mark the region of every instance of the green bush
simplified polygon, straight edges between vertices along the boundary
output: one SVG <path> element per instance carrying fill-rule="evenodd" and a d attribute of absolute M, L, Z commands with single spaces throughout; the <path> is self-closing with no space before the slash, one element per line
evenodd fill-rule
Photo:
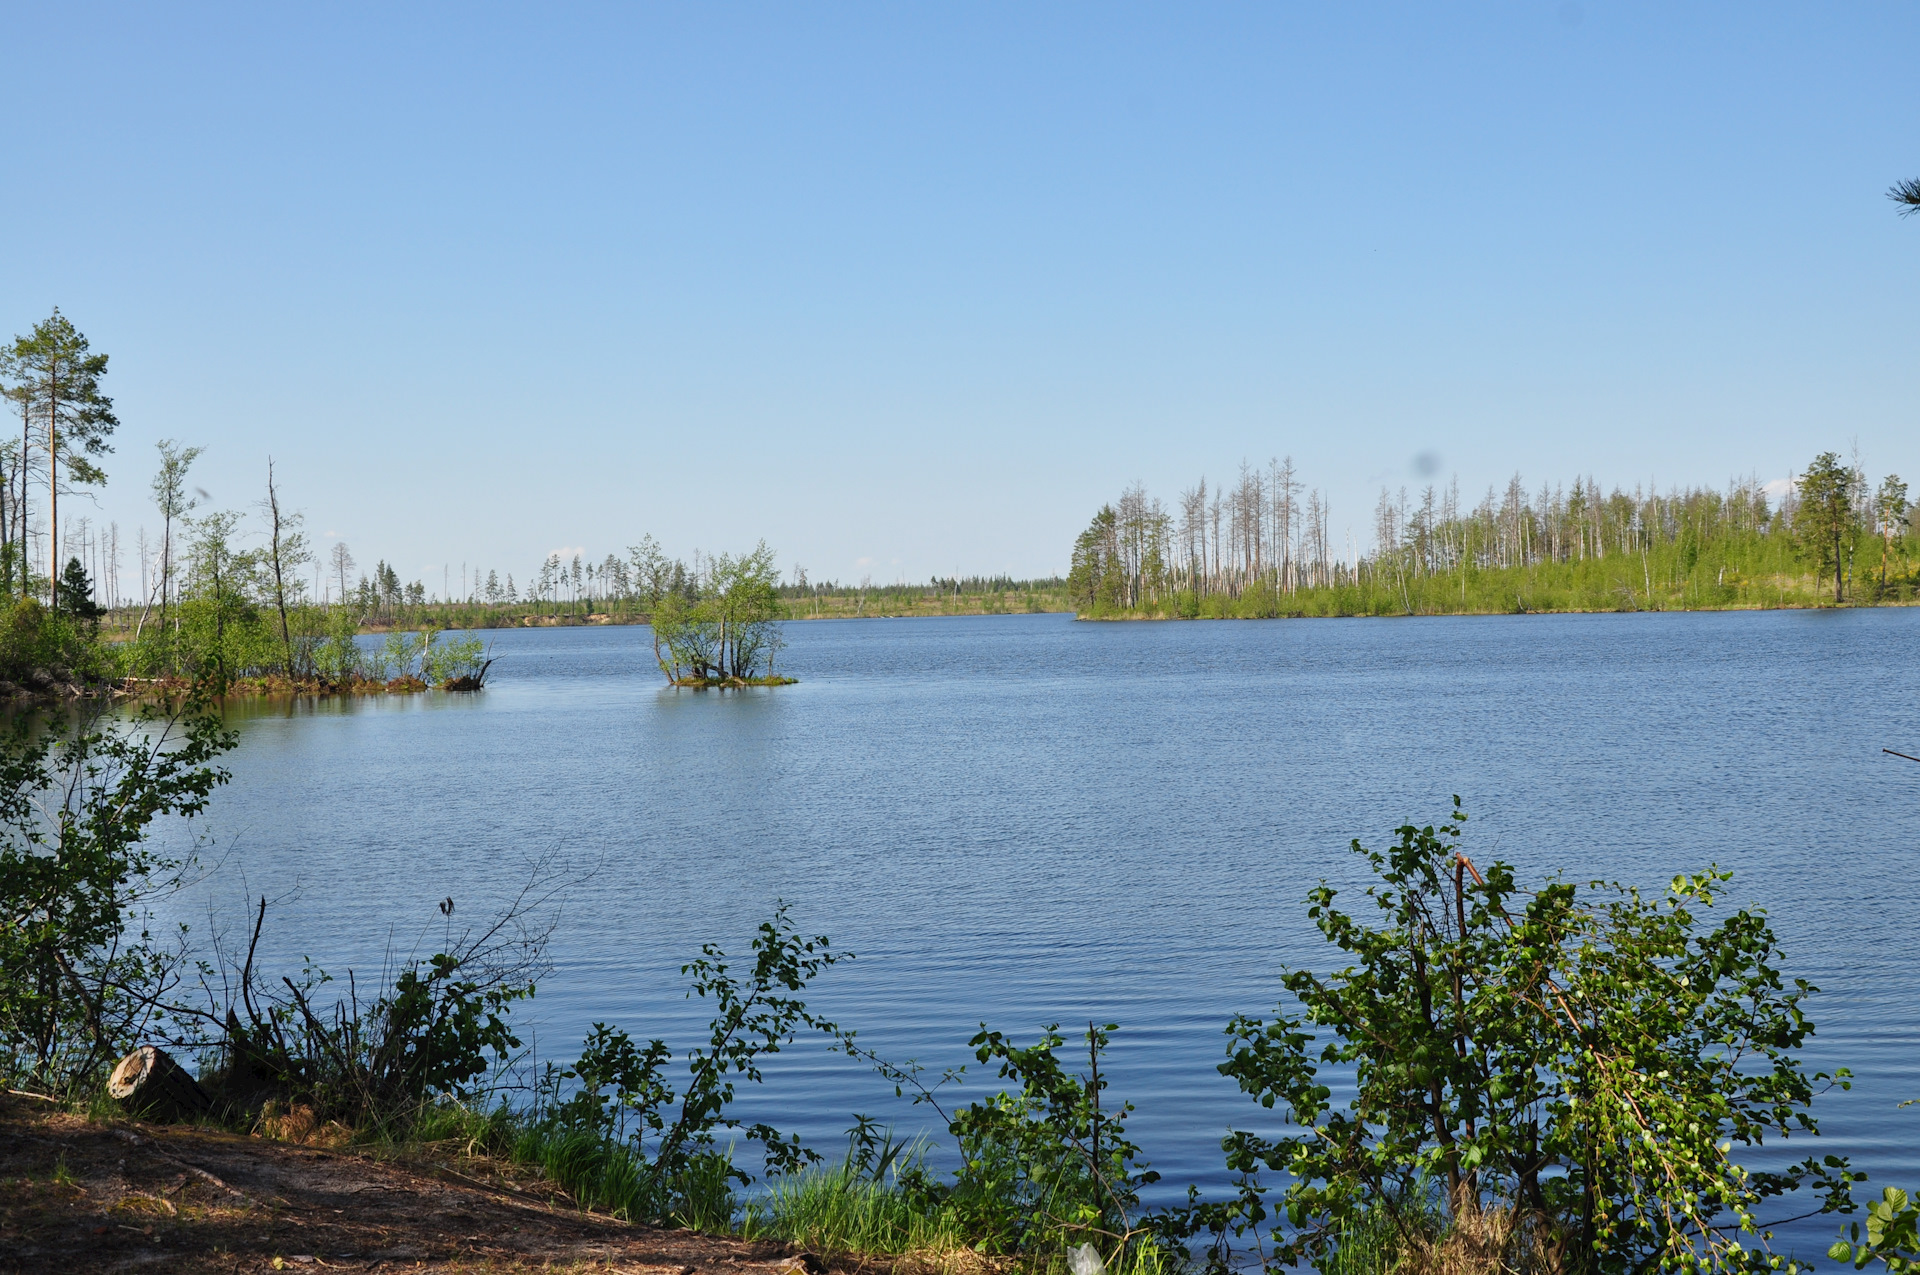
<path fill-rule="evenodd" d="M 357 992 L 358 980 L 349 973 L 347 994 L 322 1005 L 321 989 L 335 980 L 311 966 L 299 981 L 282 976 L 277 985 L 260 981 L 253 959 L 266 915 L 265 899 L 259 905 L 251 943 L 237 970 L 226 970 L 225 997 L 213 997 L 204 1019 L 221 1024 L 219 1057 L 211 1082 L 231 1107 L 248 1109 L 268 1097 L 308 1106 L 319 1120 L 335 1120 L 363 1134 L 396 1137 L 437 1104 L 483 1097 L 481 1081 L 509 1063 L 521 1043 L 507 1020 L 515 1002 L 532 996 L 551 925 L 528 924 L 527 902 L 544 898 L 532 888 L 488 924 L 455 933 L 452 899 L 440 906 L 449 923 L 442 950 L 422 960 L 407 960 L 380 980 L 381 991 L 363 1003 Z"/>
<path fill-rule="evenodd" d="M 965 1067 L 951 1069 L 929 1087 L 918 1064 L 896 1065 L 846 1039 L 842 1047 L 873 1064 L 902 1093 L 933 1108 L 958 1146 L 960 1165 L 948 1180 L 933 1176 L 917 1156 L 897 1172 L 894 1187 L 928 1227 L 961 1236 L 969 1247 L 1050 1268 L 1063 1263 L 1072 1248 L 1098 1255 L 1110 1271 L 1156 1271 L 1185 1261 L 1182 1241 L 1193 1232 L 1189 1212 L 1148 1212 L 1141 1207 L 1140 1190 L 1158 1181 L 1125 1133 L 1131 1104 L 1102 1101 L 1108 1082 L 1101 1069 L 1116 1025 L 1090 1023 L 1083 1037 L 1086 1067 L 1078 1072 L 1065 1065 L 1059 1052 L 1068 1042 L 1054 1023 L 1033 1044 L 1022 1047 L 984 1024 L 971 1042 L 976 1062 L 994 1064 L 1005 1088 L 950 1115 L 939 1104 L 938 1090 L 963 1078 Z"/>
<path fill-rule="evenodd" d="M 485 646 L 478 635 L 470 633 L 464 638 L 447 637 L 443 642 L 429 637 L 421 661 L 422 679 L 433 685 L 443 685 L 454 680 L 483 678 L 489 661 L 485 656 Z"/>
<path fill-rule="evenodd" d="M 1920 1207 L 1902 1190 L 1888 1186 L 1882 1190 L 1882 1199 L 1868 1205 L 1864 1238 L 1858 1222 L 1850 1226 L 1847 1237 L 1835 1243 L 1829 1251 L 1829 1258 L 1861 1269 L 1877 1259 L 1894 1275 L 1911 1275 L 1920 1269 Z"/>
<path fill-rule="evenodd" d="M 769 674 L 782 643 L 779 621 L 786 613 L 780 601 L 772 551 L 762 542 L 753 553 L 736 558 L 722 553 L 709 560 L 706 572 L 682 591 L 664 593 L 655 604 L 650 620 L 657 663 L 671 683 L 689 679 L 708 683 L 750 679 Z"/>
<path fill-rule="evenodd" d="M 41 728 L 21 718 L 0 734 L 0 1079 L 6 1086 L 64 1098 L 81 1097 L 151 1027 L 168 1016 L 167 998 L 188 968 L 186 953 L 150 930 L 146 903 L 176 885 L 189 860 L 156 852 L 145 841 L 153 820 L 168 815 L 190 816 L 202 810 L 213 788 L 229 776 L 212 761 L 235 741 L 212 717 L 151 717 L 135 729 Z"/>
<path fill-rule="evenodd" d="M 1452 819 L 1438 827 L 1405 827 L 1386 853 L 1354 847 L 1373 872 L 1371 920 L 1341 911 L 1331 886 L 1311 891 L 1309 916 L 1352 964 L 1329 975 L 1290 969 L 1282 981 L 1297 1008 L 1231 1022 L 1229 1061 L 1220 1068 L 1263 1106 L 1285 1112 L 1293 1131 L 1274 1136 L 1235 1131 L 1223 1144 L 1240 1185 L 1237 1200 L 1194 1210 L 1188 1221 L 1214 1230 L 1216 1259 L 1224 1261 L 1229 1237 L 1260 1233 L 1280 1260 L 1327 1263 L 1374 1211 L 1385 1209 L 1408 1246 L 1449 1233 L 1480 1243 L 1497 1228 L 1514 1264 L 1556 1252 L 1575 1270 L 1603 1272 L 1790 1269 L 1770 1252 L 1763 1205 L 1805 1187 L 1830 1211 L 1851 1208 L 1847 1161 L 1830 1155 L 1764 1171 L 1739 1165 L 1734 1149 L 1818 1132 L 1809 1107 L 1818 1091 L 1847 1079 L 1804 1072 L 1794 1054 L 1813 1030 L 1803 1006 L 1816 989 L 1777 970 L 1778 947 L 1762 912 L 1742 908 L 1709 927 L 1703 918 L 1730 878 L 1723 872 L 1677 877 L 1661 898 L 1605 883 L 1552 883 L 1523 894 L 1509 865 L 1494 862 L 1483 875 L 1458 847 L 1464 817 L 1456 802 Z M 1355 1096 L 1335 1108 L 1321 1066 L 1353 1067 Z M 1275 1210 L 1260 1172 L 1289 1175 Z M 1439 1226 L 1430 1212 L 1397 1205 L 1433 1201 Z"/>
<path fill-rule="evenodd" d="M 819 1159 L 816 1154 L 765 1122 L 744 1123 L 729 1113 L 739 1083 L 762 1083 L 765 1056 L 777 1053 L 803 1029 L 843 1042 L 851 1035 L 809 1011 L 798 995 L 817 975 L 852 955 L 831 952 L 826 937 L 803 938 L 791 927 L 784 904 L 758 928 L 750 970 L 738 971 L 722 949 L 710 943 L 681 972 L 691 978 L 689 994 L 715 1003 L 707 1041 L 686 1054 L 686 1079 L 676 1085 L 667 1072 L 674 1055 L 661 1039 L 639 1047 L 625 1031 L 596 1022 L 573 1068 L 548 1074 L 535 1115 L 534 1143 L 568 1150 L 597 1194 L 622 1198 L 619 1210 L 627 1216 L 719 1228 L 733 1213 L 732 1183 L 749 1184 L 753 1178 L 716 1145 L 719 1130 L 736 1131 L 759 1146 L 769 1175 L 790 1174 Z M 588 1141 L 604 1148 L 583 1161 Z M 568 1098 L 559 1095 L 568 1081 L 577 1082 Z"/>
<path fill-rule="evenodd" d="M 332 607 L 327 612 L 323 637 L 314 645 L 312 660 L 316 676 L 330 683 L 345 683 L 360 674 L 362 655 L 355 638 L 358 631 L 357 619 L 347 607 Z"/>
<path fill-rule="evenodd" d="M 111 675 L 112 670 L 93 637 L 91 625 L 66 613 L 50 611 L 31 597 L 14 601 L 0 616 L 0 678 L 18 684 L 30 684 L 42 678 L 83 683 L 97 682 Z"/>
<path fill-rule="evenodd" d="M 1099 1066 L 1117 1024 L 1089 1025 L 1085 1037 L 1087 1071 L 1077 1074 L 1064 1067 L 1056 1052 L 1067 1042 L 1052 1023 L 1032 1045 L 1018 1046 L 1001 1033 L 984 1028 L 971 1041 L 978 1062 L 997 1064 L 999 1078 L 1017 1086 L 959 1110 L 948 1124 L 962 1158 L 953 1182 L 935 1194 L 953 1210 L 961 1228 L 974 1242 L 996 1252 L 1046 1252 L 1090 1242 L 1108 1258 L 1120 1255 L 1146 1232 L 1136 1224 L 1140 1188 L 1159 1180 L 1159 1174 L 1139 1165 L 1139 1149 L 1124 1136 L 1130 1104 L 1102 1106 L 1101 1093 L 1108 1087 Z"/>

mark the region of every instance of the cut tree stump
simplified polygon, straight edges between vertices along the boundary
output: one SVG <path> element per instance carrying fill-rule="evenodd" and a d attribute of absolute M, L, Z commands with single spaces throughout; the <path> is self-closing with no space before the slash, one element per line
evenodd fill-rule
<path fill-rule="evenodd" d="M 123 1058 L 114 1069 L 108 1081 L 108 1094 L 133 1113 L 163 1120 L 190 1119 L 211 1110 L 212 1101 L 190 1074 L 163 1051 L 153 1046 L 142 1046 Z"/>

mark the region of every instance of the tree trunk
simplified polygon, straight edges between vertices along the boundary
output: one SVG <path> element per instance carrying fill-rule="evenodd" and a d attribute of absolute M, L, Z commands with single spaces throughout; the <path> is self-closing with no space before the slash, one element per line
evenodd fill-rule
<path fill-rule="evenodd" d="M 23 424 L 22 445 L 18 466 L 18 496 L 16 507 L 19 533 L 17 539 L 21 570 L 21 587 L 20 596 L 24 599 L 29 594 L 30 562 L 28 555 L 27 526 L 28 508 L 28 460 L 30 441 L 31 410 L 28 400 L 22 398 L 21 405 Z"/>
<path fill-rule="evenodd" d="M 294 676 L 294 672 L 282 569 L 281 532 L 282 528 L 273 473 L 272 461 L 269 456 L 268 501 L 271 518 L 271 563 L 274 579 L 275 603 L 277 608 L 283 647 L 284 671 L 290 681 Z"/>
<path fill-rule="evenodd" d="M 171 566 L 171 513 L 163 514 L 163 539 L 160 572 L 160 628 L 164 638 L 168 611 L 168 594 Z"/>
<path fill-rule="evenodd" d="M 194 1078 L 164 1052 L 153 1046 L 142 1046 L 122 1059 L 112 1073 L 108 1083 L 109 1095 L 135 1113 L 163 1120 L 191 1118 L 211 1110 L 211 1100 Z"/>
<path fill-rule="evenodd" d="M 1835 601 L 1837 605 L 1844 604 L 1841 549 L 1841 537 L 1837 521 L 1834 542 L 1835 555 L 1834 562 L 1836 591 L 1835 592 Z"/>
<path fill-rule="evenodd" d="M 49 377 L 48 436 L 50 499 L 49 511 L 50 609 L 58 610 L 59 568 L 58 560 L 59 552 L 57 501 L 57 433 L 59 396 L 57 374 Z"/>

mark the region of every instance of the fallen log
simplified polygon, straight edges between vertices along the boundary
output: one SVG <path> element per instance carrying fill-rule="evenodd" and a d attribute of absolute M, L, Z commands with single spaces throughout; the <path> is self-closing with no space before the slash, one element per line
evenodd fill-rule
<path fill-rule="evenodd" d="M 156 1046 L 142 1046 L 125 1057 L 117 1064 L 108 1081 L 108 1094 L 132 1113 L 160 1120 L 192 1119 L 209 1111 L 212 1105 L 211 1099 L 188 1072 Z"/>

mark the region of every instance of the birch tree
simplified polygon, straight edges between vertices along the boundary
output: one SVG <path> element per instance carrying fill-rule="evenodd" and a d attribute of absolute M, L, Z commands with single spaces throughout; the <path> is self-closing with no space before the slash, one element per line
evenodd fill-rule
<path fill-rule="evenodd" d="M 690 601 L 677 591 L 664 591 L 650 617 L 656 657 L 664 674 L 672 683 L 735 684 L 754 679 L 761 660 L 766 660 L 766 676 L 773 676 L 773 660 L 781 646 L 779 621 L 783 613 L 778 596 L 778 575 L 772 550 L 762 541 L 752 553 L 736 557 L 722 553 L 706 560 L 696 598 Z"/>
<path fill-rule="evenodd" d="M 176 440 L 162 439 L 156 445 L 161 457 L 161 466 L 152 481 L 153 499 L 163 520 L 159 570 L 160 620 L 163 630 L 167 619 L 170 585 L 173 574 L 175 524 L 184 519 L 198 504 L 186 494 L 186 475 L 191 465 L 204 449 L 197 447 L 181 447 Z"/>

